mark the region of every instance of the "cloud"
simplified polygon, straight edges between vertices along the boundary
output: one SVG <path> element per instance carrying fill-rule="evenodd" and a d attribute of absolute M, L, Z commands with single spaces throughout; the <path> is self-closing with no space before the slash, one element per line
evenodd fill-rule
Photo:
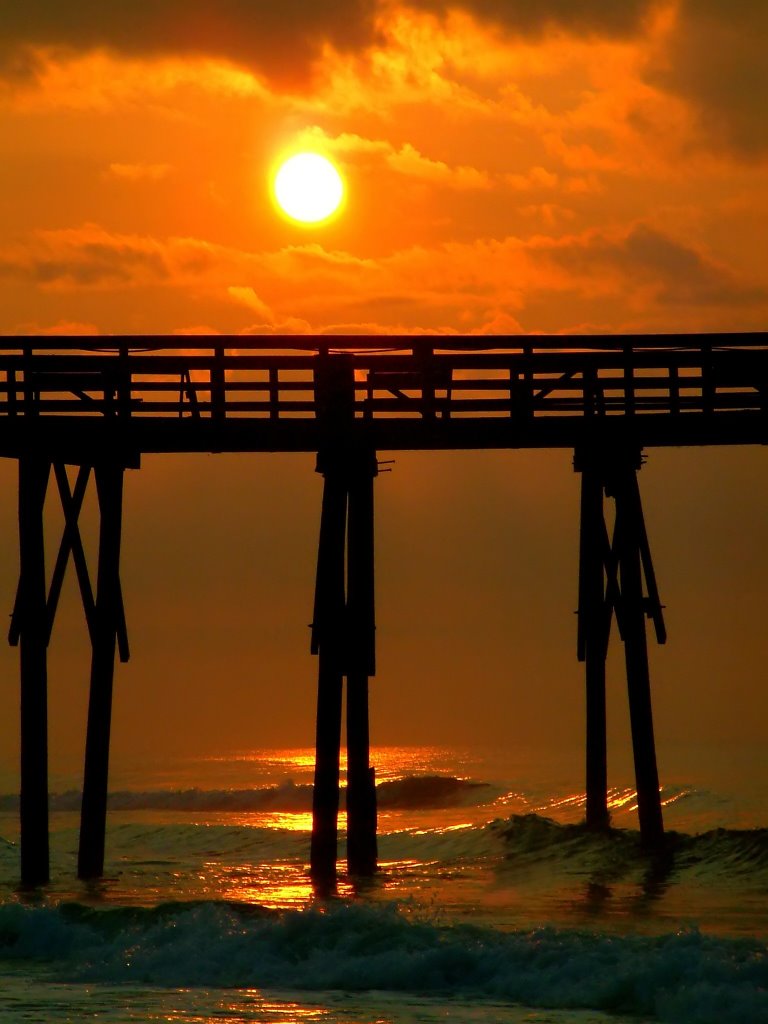
<path fill-rule="evenodd" d="M 294 334 L 301 335 L 313 333 L 324 335 L 420 335 L 424 333 L 454 336 L 462 332 L 455 326 L 441 325 L 428 328 L 401 323 L 384 323 L 371 320 L 333 323 L 311 322 L 299 318 L 282 316 L 276 312 L 250 287 L 230 287 L 227 292 L 233 300 L 247 307 L 258 315 L 260 321 L 241 330 L 244 335 Z M 515 318 L 505 311 L 494 309 L 487 312 L 487 318 L 478 325 L 466 330 L 470 335 L 500 334 L 521 334 L 523 329 Z"/>
<path fill-rule="evenodd" d="M 152 240 L 126 235 L 114 235 L 95 225 L 86 225 L 82 228 L 39 232 L 28 245 L 0 255 L 0 279 L 30 281 L 43 288 L 64 289 L 113 288 L 142 283 L 170 280 L 170 271 L 162 245 Z"/>
<path fill-rule="evenodd" d="M 13 333 L 26 336 L 98 336 L 100 332 L 97 326 L 91 323 L 63 320 L 53 325 L 41 325 L 37 323 L 24 323 L 15 327 Z"/>
<path fill-rule="evenodd" d="M 559 29 L 581 35 L 624 36 L 638 33 L 651 10 L 656 6 L 655 0 L 622 0 L 616 3 L 603 0 L 547 0 L 543 2 L 528 0 L 436 0 L 410 0 L 410 6 L 438 13 L 454 8 L 465 10 L 480 19 L 493 22 L 516 34 L 536 35 L 551 29 Z"/>
<path fill-rule="evenodd" d="M 109 176 L 130 182 L 145 181 L 159 181 L 167 177 L 172 171 L 171 165 L 163 163 L 159 164 L 149 163 L 110 163 L 108 170 Z"/>
<path fill-rule="evenodd" d="M 297 146 L 304 145 L 321 148 L 332 154 L 356 155 L 378 155 L 386 165 L 395 172 L 414 179 L 435 184 L 440 184 L 459 190 L 485 190 L 492 188 L 492 179 L 488 174 L 476 168 L 465 165 L 452 166 L 442 161 L 430 159 L 409 142 L 397 147 L 385 140 L 368 139 L 356 134 L 344 133 L 334 137 L 328 134 L 320 127 L 313 126 L 301 134 L 297 140 Z"/>
<path fill-rule="evenodd" d="M 690 244 L 676 240 L 647 224 L 639 224 L 622 233 L 588 232 L 579 237 L 541 245 L 542 255 L 568 270 L 578 279 L 594 282 L 596 287 L 611 291 L 619 288 L 640 297 L 645 304 L 655 303 L 664 306 L 717 306 L 734 307 L 764 304 L 768 301 L 768 289 L 741 279 L 729 268 Z"/>
<path fill-rule="evenodd" d="M 387 165 L 397 172 L 425 181 L 445 184 L 460 189 L 486 189 L 491 187 L 491 181 L 488 175 L 477 169 L 467 166 L 450 167 L 444 162 L 430 159 L 424 156 L 412 144 L 406 143 L 398 150 L 387 155 Z"/>
<path fill-rule="evenodd" d="M 548 171 L 540 166 L 533 166 L 526 174 L 510 173 L 504 175 L 504 180 L 514 191 L 551 190 L 557 188 L 559 184 L 559 177 L 556 173 Z"/>
<path fill-rule="evenodd" d="M 27 0 L 3 4 L 3 30 L 0 39 L 0 65 L 8 75 L 21 76 L 35 71 L 34 50 L 57 49 L 80 51 L 104 49 L 132 56 L 205 55 L 227 59 L 259 71 L 277 81 L 296 82 L 305 79 L 313 62 L 318 58 L 327 42 L 339 50 L 358 49 L 374 40 L 374 0 L 281 0 L 280 4 L 240 0 L 159 0 L 138 4 L 131 0 L 102 0 L 95 2 L 65 3 L 60 0 Z"/>
<path fill-rule="evenodd" d="M 173 240 L 170 244 L 150 237 L 110 232 L 96 224 L 86 224 L 77 228 L 34 232 L 25 244 L 13 246 L 0 253 L 0 280 L 22 281 L 32 283 L 44 289 L 57 291 L 118 289 L 150 284 L 172 285 L 177 279 L 204 273 L 209 270 L 213 263 L 209 247 L 204 243 L 188 240 Z"/>
<path fill-rule="evenodd" d="M 599 323 L 607 330 L 691 330 L 692 317 L 703 328 L 752 329 L 768 308 L 768 289 L 718 262 L 696 244 L 672 237 L 648 223 L 557 236 L 550 224 L 550 234 L 411 246 L 373 259 L 311 243 L 253 252 L 182 237 L 159 238 L 111 233 L 96 225 L 62 231 L 39 232 L 22 247 L 0 253 L 0 277 L 34 286 L 44 293 L 65 294 L 67 308 L 76 309 L 75 293 L 103 292 L 106 304 L 121 293 L 176 295 L 182 311 L 191 298 L 213 328 L 250 333 L 383 333 L 403 330 L 463 333 L 512 333 L 523 329 L 564 331 L 581 321 Z"/>
<path fill-rule="evenodd" d="M 458 8 L 515 34 L 536 35 L 553 28 L 577 34 L 619 36 L 637 33 L 654 0 L 624 0 L 620 3 L 607 3 L 603 0 L 549 0 L 545 3 L 522 0 L 416 0 L 404 5 L 390 0 L 281 0 L 280 4 L 248 0 L 159 0 L 138 4 L 130 0 L 108 0 L 68 3 L 57 0 L 25 0 L 4 4 L 0 67 L 7 77 L 29 77 L 39 69 L 39 51 L 111 51 L 132 57 L 203 56 L 221 58 L 244 66 L 277 82 L 293 84 L 304 82 L 327 44 L 339 52 L 360 52 L 380 38 L 376 27 L 403 7 L 443 16 Z"/>
<path fill-rule="evenodd" d="M 701 138 L 713 149 L 728 150 L 742 157 L 753 158 L 764 157 L 768 152 L 768 76 L 766 72 L 766 41 L 768 37 L 768 4 L 763 0 L 679 0 L 679 8 L 670 37 L 668 50 L 652 64 L 649 75 L 652 81 L 687 100 L 696 111 Z"/>
<path fill-rule="evenodd" d="M 273 96 L 268 87 L 247 70 L 211 57 L 169 56 L 148 61 L 137 55 L 129 57 L 101 51 L 66 52 L 47 50 L 35 52 L 34 73 L 14 82 L 12 88 L 0 89 L 0 103 L 11 104 L 16 112 L 32 113 L 41 110 L 82 110 L 110 114 L 115 108 L 161 112 L 166 116 L 178 116 L 178 103 L 184 95 L 202 92 L 222 98 L 246 98 L 263 101 Z M 0 41 L 0 87 L 3 70 L 2 45 Z"/>
<path fill-rule="evenodd" d="M 312 329 L 311 325 L 305 320 L 299 318 L 281 316 L 273 311 L 257 294 L 252 287 L 244 286 L 230 286 L 227 290 L 231 298 L 256 313 L 259 319 L 256 323 L 243 330 L 242 333 L 254 335 L 269 334 L 296 334 L 301 335 L 310 333 Z"/>

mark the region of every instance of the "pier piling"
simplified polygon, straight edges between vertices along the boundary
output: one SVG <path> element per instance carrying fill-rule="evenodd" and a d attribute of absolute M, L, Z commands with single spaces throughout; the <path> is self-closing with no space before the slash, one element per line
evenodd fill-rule
<path fill-rule="evenodd" d="M 586 698 L 586 823 L 589 828 L 606 829 L 611 821 L 608 808 L 606 720 L 606 662 L 612 620 L 614 615 L 624 648 L 640 831 L 643 844 L 655 847 L 663 836 L 663 821 L 653 726 L 645 616 L 653 621 L 658 642 L 665 643 L 666 632 L 645 525 L 637 476 L 641 463 L 639 448 L 627 446 L 607 449 L 586 448 L 575 451 L 574 468 L 581 473 L 581 509 L 577 654 L 585 666 Z M 615 514 L 612 539 L 608 533 L 604 512 L 604 494 L 615 499 Z"/>
<path fill-rule="evenodd" d="M 47 652 L 48 638 L 43 513 L 50 471 L 50 462 L 35 455 L 26 455 L 19 459 L 19 490 L 18 499 L 20 570 L 19 591 L 20 603 L 21 761 L 20 816 L 21 880 L 23 887 L 33 887 L 49 881 L 47 687 Z"/>
<path fill-rule="evenodd" d="M 343 674 L 342 650 L 345 610 L 345 594 L 344 581 L 347 496 L 343 475 L 337 465 L 319 466 L 319 470 L 325 472 L 318 556 L 313 624 L 312 651 L 319 657 L 316 733 L 316 756 L 313 795 L 313 818 L 310 857 L 310 870 L 314 879 L 324 882 L 332 881 L 336 874 Z"/>
<path fill-rule="evenodd" d="M 324 479 L 311 652 L 319 655 L 316 754 L 310 869 L 314 879 L 327 883 L 336 879 L 339 790 L 339 771 L 343 678 L 347 680 L 347 856 L 349 873 L 368 876 L 376 871 L 376 800 L 374 772 L 370 765 L 368 683 L 375 670 L 374 529 L 373 481 L 379 470 L 375 450 L 364 438 L 352 439 L 355 422 L 355 381 L 353 367 L 348 357 L 323 353 L 317 358 L 315 403 L 322 436 L 316 467 Z"/>
<path fill-rule="evenodd" d="M 642 541 L 645 531 L 635 466 L 626 463 L 617 469 L 612 486 L 616 503 L 616 521 L 615 528 L 622 610 L 622 624 L 640 831 L 643 844 L 650 846 L 658 845 L 663 836 L 664 830 L 654 734 L 646 632 L 646 602 L 643 591 L 641 553 Z"/>
<path fill-rule="evenodd" d="M 607 799 L 606 676 L 606 664 L 611 618 L 610 608 L 606 604 L 606 593 L 603 543 L 605 532 L 603 497 L 603 482 L 599 467 L 587 458 L 581 465 L 581 509 L 579 577 L 579 631 L 578 656 L 585 664 L 586 696 L 586 825 L 598 830 L 607 828 L 610 820 Z"/>
<path fill-rule="evenodd" d="M 78 877 L 82 879 L 99 878 L 104 872 L 105 839 L 114 666 L 118 632 L 122 624 L 122 603 L 119 571 L 122 522 L 123 469 L 119 463 L 96 466 L 95 473 L 100 513 L 100 526 L 96 597 L 92 628 L 92 656 L 78 859 Z"/>
<path fill-rule="evenodd" d="M 347 673 L 347 856 L 349 873 L 363 876 L 374 874 L 377 866 L 377 818 L 375 771 L 370 765 L 369 714 L 368 692 L 370 676 L 375 675 L 374 519 L 373 481 L 378 471 L 375 453 L 370 450 L 356 453 L 349 466 L 349 512 L 348 525 L 346 665 Z"/>

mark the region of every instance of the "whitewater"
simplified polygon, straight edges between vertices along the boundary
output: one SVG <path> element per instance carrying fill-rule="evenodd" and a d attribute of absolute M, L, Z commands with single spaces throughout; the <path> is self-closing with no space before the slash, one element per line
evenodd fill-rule
<path fill-rule="evenodd" d="M 313 759 L 309 750 L 248 751 L 113 766 L 105 879 L 92 885 L 75 881 L 79 796 L 77 771 L 61 773 L 51 781 L 52 882 L 34 895 L 18 892 L 18 821 L 13 769 L 0 774 L 0 1020 L 26 1022 L 291 1022 L 542 1024 L 768 1024 L 768 833 L 765 814 L 768 774 L 763 751 L 741 747 L 667 750 L 662 794 L 669 841 L 653 856 L 642 849 L 636 829 L 635 796 L 627 766 L 618 766 L 611 795 L 612 831 L 600 836 L 584 830 L 579 756 L 570 751 L 510 751 L 412 747 L 376 749 L 381 869 L 374 881 L 356 882 L 341 871 L 336 894 L 316 894 L 307 875 Z"/>

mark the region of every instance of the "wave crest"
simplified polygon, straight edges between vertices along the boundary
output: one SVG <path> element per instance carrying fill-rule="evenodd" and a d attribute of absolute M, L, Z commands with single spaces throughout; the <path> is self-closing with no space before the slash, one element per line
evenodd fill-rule
<path fill-rule="evenodd" d="M 109 794 L 108 805 L 111 811 L 155 810 L 199 812 L 289 812 L 302 813 L 312 809 L 312 786 L 288 781 L 279 785 L 244 789 L 213 790 L 192 788 L 182 790 L 114 791 Z M 377 799 L 381 809 L 434 809 L 483 803 L 493 798 L 497 792 L 488 783 L 441 775 L 407 776 L 401 779 L 382 782 L 377 785 Z M 49 805 L 52 811 L 68 812 L 80 810 L 81 794 L 77 789 L 50 795 Z M 18 795 L 0 794 L 0 811 L 15 811 L 18 807 Z M 341 797 L 343 804 L 346 791 L 342 788 Z"/>
<path fill-rule="evenodd" d="M 444 926 L 415 918 L 394 905 L 324 905 L 305 911 L 274 912 L 258 907 L 214 902 L 164 905 L 151 909 L 94 910 L 75 904 L 54 909 L 7 905 L 0 907 L 0 961 L 45 960 L 52 973 L 82 981 L 128 982 L 165 986 L 212 986 L 354 991 L 372 990 L 507 1000 L 533 1007 L 600 1010 L 683 1024 L 765 1024 L 768 1020 L 768 952 L 757 940 L 715 938 L 692 931 L 659 937 L 602 935 L 546 929 L 504 933 L 471 925 Z"/>

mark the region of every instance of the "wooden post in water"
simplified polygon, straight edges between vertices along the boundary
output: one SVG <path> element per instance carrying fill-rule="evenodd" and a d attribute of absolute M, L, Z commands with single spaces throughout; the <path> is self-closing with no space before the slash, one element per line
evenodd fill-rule
<path fill-rule="evenodd" d="M 314 880 L 326 884 L 336 879 L 342 699 L 343 677 L 347 676 L 347 836 L 349 873 L 370 876 L 377 867 L 375 778 L 370 763 L 368 680 L 375 672 L 374 534 L 373 480 L 378 471 L 376 452 L 359 436 L 362 425 L 355 420 L 355 381 L 351 359 L 325 352 L 319 354 L 315 377 L 315 403 L 322 441 L 316 469 L 324 475 L 324 484 L 311 652 L 319 655 L 316 755 L 310 869 Z"/>
<path fill-rule="evenodd" d="M 655 748 L 645 619 L 647 605 L 651 615 L 660 621 L 661 615 L 657 596 L 652 591 L 647 602 L 643 592 L 643 551 L 645 532 L 642 509 L 636 474 L 639 467 L 639 457 L 635 454 L 618 460 L 612 472 L 610 487 L 616 502 L 616 519 L 614 531 L 614 548 L 617 554 L 621 597 L 621 627 L 624 644 L 640 831 L 643 844 L 654 846 L 662 840 L 664 832 L 660 790 Z"/>
<path fill-rule="evenodd" d="M 315 405 L 321 436 L 316 469 L 324 478 L 311 648 L 311 652 L 319 656 L 315 768 L 313 794 L 313 814 L 310 859 L 310 871 L 314 881 L 324 886 L 335 883 L 337 854 L 342 702 L 344 668 L 345 596 L 345 555 L 348 491 L 346 453 L 354 417 L 354 376 L 351 361 L 343 356 L 331 356 L 325 351 L 320 353 L 315 372 Z"/>
<path fill-rule="evenodd" d="M 50 462 L 36 455 L 23 455 L 19 460 L 19 501 L 18 506 L 20 553 L 20 596 L 21 760 L 20 816 L 21 880 L 23 886 L 31 887 L 47 883 L 49 877 L 47 701 L 47 661 L 48 623 L 47 619 L 43 513 L 50 470 Z"/>
<path fill-rule="evenodd" d="M 347 853 L 349 873 L 364 876 L 375 873 L 377 866 L 377 813 L 374 769 L 370 765 L 370 751 L 368 695 L 369 677 L 375 675 L 374 519 L 373 481 L 378 472 L 376 452 L 362 449 L 351 460 L 349 470 L 349 507 L 348 530 L 346 651 L 347 693 Z"/>
<path fill-rule="evenodd" d="M 95 473 L 100 511 L 100 525 L 96 601 L 93 617 L 90 692 L 87 727 L 78 866 L 78 877 L 85 879 L 99 878 L 103 873 L 104 863 L 112 699 L 116 642 L 122 615 L 122 603 L 119 572 L 122 522 L 123 466 L 117 462 L 96 466 Z"/>
<path fill-rule="evenodd" d="M 603 474 L 594 453 L 578 452 L 574 466 L 581 474 L 581 508 L 580 529 L 578 658 L 585 663 L 586 699 L 586 825 L 593 829 L 606 829 L 610 821 L 607 800 L 606 676 L 606 662 L 611 620 L 611 608 L 606 599 L 604 552 L 605 525 L 603 502 Z"/>
<path fill-rule="evenodd" d="M 313 624 L 312 652 L 319 656 L 316 734 L 316 755 L 313 794 L 313 816 L 310 859 L 311 874 L 317 882 L 332 882 L 336 875 L 343 672 L 342 651 L 345 608 L 344 577 L 347 492 L 341 468 L 336 464 L 318 459 L 318 470 L 325 475 L 318 556 Z"/>

